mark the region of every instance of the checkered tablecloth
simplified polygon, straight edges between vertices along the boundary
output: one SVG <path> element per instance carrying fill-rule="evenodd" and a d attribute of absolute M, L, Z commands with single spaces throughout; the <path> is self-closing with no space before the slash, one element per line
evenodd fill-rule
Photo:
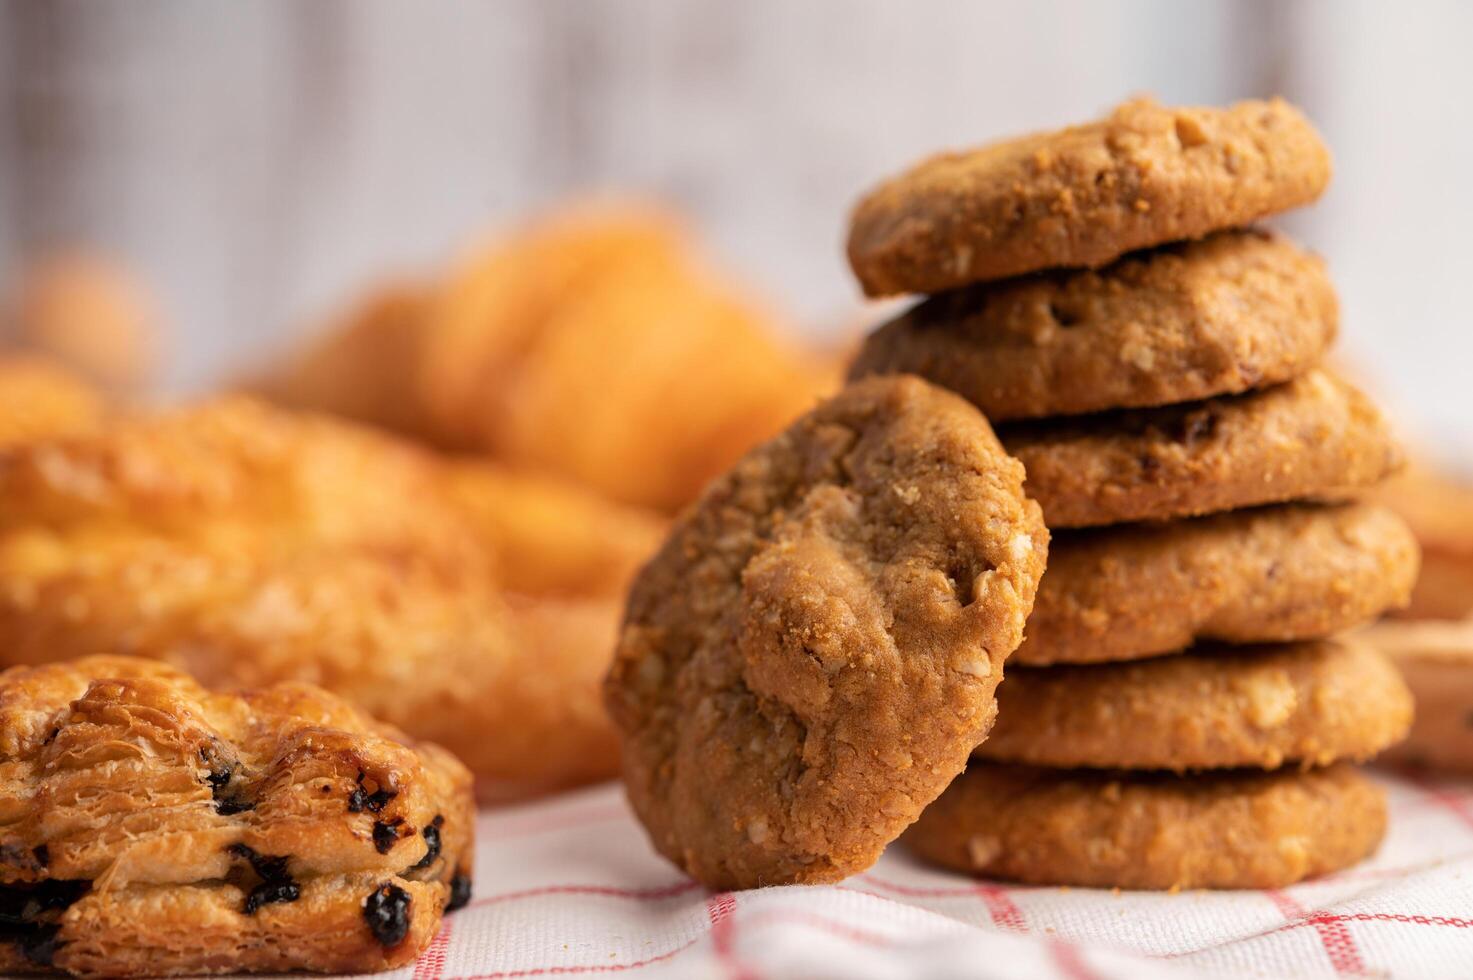
<path fill-rule="evenodd" d="M 1431 781 L 1408 774 L 1379 775 L 1389 794 L 1392 827 L 1376 858 L 1341 874 L 1278 891 L 1139 893 L 1017 886 L 978 881 L 926 868 L 894 846 L 874 868 L 837 886 L 711 894 L 653 854 L 616 785 L 601 787 L 527 806 L 483 813 L 480 817 L 475 900 L 451 918 L 414 968 L 393 975 L 411 980 L 572 976 L 606 974 L 732 980 L 805 977 L 881 978 L 910 977 L 1144 978 L 1197 976 L 1312 977 L 1322 976 L 1473 977 L 1473 782 Z"/>

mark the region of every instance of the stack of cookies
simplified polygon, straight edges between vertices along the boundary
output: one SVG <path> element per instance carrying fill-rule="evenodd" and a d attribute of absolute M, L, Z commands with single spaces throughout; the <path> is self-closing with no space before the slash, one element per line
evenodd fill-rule
<path fill-rule="evenodd" d="M 1094 124 L 931 159 L 874 190 L 854 212 L 848 256 L 867 294 L 934 293 L 868 337 L 851 375 L 916 374 L 965 396 L 995 423 L 1004 447 L 1026 466 L 1026 486 L 1055 538 L 1034 611 L 999 692 L 999 720 L 965 772 L 907 835 L 919 854 L 945 866 L 1030 882 L 1135 888 L 1276 886 L 1351 864 L 1375 849 L 1385 826 L 1383 797 L 1351 767 L 1405 736 L 1411 700 L 1394 667 L 1381 653 L 1332 636 L 1406 602 L 1417 568 L 1416 542 L 1396 515 L 1358 498 L 1400 467 L 1400 453 L 1375 405 L 1320 365 L 1337 332 L 1337 302 L 1321 263 L 1281 236 L 1251 227 L 1259 218 L 1315 200 L 1329 181 L 1329 152 L 1296 109 L 1277 100 L 1216 109 L 1169 109 L 1146 100 L 1128 103 Z"/>

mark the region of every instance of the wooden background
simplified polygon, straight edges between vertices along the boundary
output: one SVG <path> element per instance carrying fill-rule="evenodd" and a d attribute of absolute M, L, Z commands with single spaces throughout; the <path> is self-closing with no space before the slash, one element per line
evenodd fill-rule
<path fill-rule="evenodd" d="M 123 255 L 155 289 L 170 322 L 169 387 L 192 389 L 260 360 L 356 290 L 389 273 L 435 268 L 467 243 L 538 206 L 576 192 L 637 189 L 670 200 L 690 213 L 715 250 L 811 334 L 854 320 L 859 303 L 838 247 L 849 203 L 868 183 L 921 154 L 990 137 L 1086 118 L 1133 92 L 1154 91 L 1164 100 L 1217 102 L 1280 91 L 1307 106 L 1337 151 L 1337 183 L 1320 206 L 1286 222 L 1329 258 L 1343 295 L 1348 352 L 1428 431 L 1473 453 L 1473 400 L 1465 380 L 1473 354 L 1473 320 L 1466 297 L 1473 261 L 1468 226 L 1473 217 L 1473 3 L 1445 2 L 1002 2 L 846 0 L 506 0 L 474 4 L 328 0 L 309 3 L 134 0 L 128 4 L 11 0 L 0 3 L 0 280 L 38 250 L 86 242 Z"/>

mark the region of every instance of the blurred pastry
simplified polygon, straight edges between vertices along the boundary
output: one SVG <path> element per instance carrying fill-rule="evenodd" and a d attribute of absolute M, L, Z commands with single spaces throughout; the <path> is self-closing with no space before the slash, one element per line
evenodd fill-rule
<path fill-rule="evenodd" d="M 413 734 L 445 744 L 478 774 L 484 795 L 503 796 L 550 789 L 612 773 L 615 738 L 598 705 L 597 687 L 617 630 L 617 607 L 611 600 L 569 595 L 553 615 L 547 608 L 504 601 L 495 555 L 447 489 L 447 471 L 439 460 L 408 445 L 328 418 L 275 410 L 244 398 L 229 398 L 155 415 L 116 420 L 80 437 L 27 443 L 0 454 L 0 662 L 38 664 L 103 650 L 157 658 L 184 668 L 206 684 L 263 685 L 289 679 L 315 682 Z"/>
<path fill-rule="evenodd" d="M 332 330 L 265 390 L 287 404 L 336 412 L 412 435 L 444 448 L 492 455 L 513 465 L 559 474 L 618 501 L 670 511 L 681 506 L 751 446 L 774 434 L 837 381 L 835 366 L 788 348 L 776 336 L 775 321 L 696 257 L 694 245 L 669 216 L 646 207 L 582 207 L 553 215 L 471 253 L 435 290 L 393 289 L 377 294 Z"/>
<path fill-rule="evenodd" d="M 1385 754 L 1385 761 L 1473 774 L 1473 618 L 1459 621 L 1430 620 L 1418 622 L 1387 620 L 1365 630 L 1358 636 L 1390 655 L 1398 665 L 1415 700 L 1415 715 L 1408 739 Z"/>
<path fill-rule="evenodd" d="M 413 380 L 422 336 L 423 317 L 428 291 L 410 283 L 387 285 L 365 296 L 315 337 L 283 369 L 254 387 L 263 395 L 284 404 L 329 412 L 405 434 L 424 436 L 428 432 Z"/>
<path fill-rule="evenodd" d="M 509 591 L 537 596 L 601 596 L 621 598 L 636 570 L 657 550 L 667 522 L 657 513 L 612 502 L 566 480 L 486 462 L 469 460 L 450 463 L 446 479 L 451 499 L 466 512 L 479 539 L 495 554 L 498 582 Z"/>
<path fill-rule="evenodd" d="M 104 413 L 104 399 L 100 393 L 61 367 L 42 359 L 26 355 L 0 354 L 0 447 L 35 439 L 42 439 L 84 431 L 98 424 Z"/>
<path fill-rule="evenodd" d="M 1422 546 L 1422 568 L 1409 606 L 1396 614 L 1401 618 L 1417 620 L 1459 620 L 1473 614 L 1473 483 L 1448 473 L 1425 459 L 1415 460 L 1407 471 L 1377 491 L 1377 498 L 1404 517 Z"/>
<path fill-rule="evenodd" d="M 75 252 L 55 255 L 33 264 L 22 276 L 9 310 L 12 340 L 23 347 L 57 359 L 109 391 L 133 391 L 142 388 L 152 377 L 157 351 L 158 315 L 149 297 L 121 265 L 99 255 Z"/>
<path fill-rule="evenodd" d="M 193 975 L 221 971 L 358 973 L 411 963 L 439 929 L 442 912 L 469 899 L 475 815 L 470 773 L 438 745 L 413 742 L 311 684 L 284 684 L 236 693 L 215 693 L 163 664 L 127 657 L 95 656 L 39 668 L 13 668 L 0 675 L 0 719 L 6 768 L 0 799 L 6 818 L 0 837 L 0 888 L 7 907 L 0 965 L 7 973 L 49 971 L 92 977 Z"/>

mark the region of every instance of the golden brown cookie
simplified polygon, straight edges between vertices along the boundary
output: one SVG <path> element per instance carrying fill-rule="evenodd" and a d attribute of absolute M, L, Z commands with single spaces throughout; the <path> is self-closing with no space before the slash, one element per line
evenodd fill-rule
<path fill-rule="evenodd" d="M 905 843 L 926 861 L 967 873 L 1038 884 L 1149 890 L 1275 888 L 1344 868 L 1372 854 L 1383 837 L 1387 818 L 1384 793 L 1350 766 L 1266 773 L 1240 770 L 1192 775 L 1064 771 L 974 762 L 905 835 Z"/>
<path fill-rule="evenodd" d="M 665 545 L 635 581 L 606 694 L 611 712 L 624 734 L 624 773 L 630 799 L 659 851 L 713 889 L 838 880 L 869 865 L 964 766 L 968 753 L 991 726 L 1003 660 L 1018 644 L 1046 557 L 1047 535 L 1035 505 L 1022 496 L 1022 469 L 1004 454 L 981 415 L 963 400 L 912 377 L 869 379 L 850 386 L 743 459 L 682 516 Z"/>
<path fill-rule="evenodd" d="M 1333 340 L 1337 329 L 1337 302 L 1321 263 L 1281 237 L 1255 231 L 1223 232 L 1205 240 L 1129 256 L 1102 270 L 1040 275 L 949 292 L 928 299 L 869 335 L 851 370 L 851 378 L 880 373 L 914 373 L 965 396 L 994 421 L 1169 404 L 1240 392 L 1290 380 L 1315 366 Z"/>
<path fill-rule="evenodd" d="M 1473 618 L 1457 621 L 1382 622 L 1358 633 L 1356 638 L 1392 656 L 1412 693 L 1417 708 L 1409 737 L 1382 756 L 1384 761 L 1473 774 Z"/>
<path fill-rule="evenodd" d="M 1330 154 L 1300 111 L 1280 99 L 1241 102 L 1229 108 L 1164 107 L 1146 98 L 1121 104 L 1104 120 L 1055 132 L 1036 134 L 968 151 L 940 154 L 879 185 L 861 200 L 853 212 L 848 242 L 848 259 L 866 294 L 873 297 L 907 293 L 929 293 L 1054 267 L 1100 267 L 1133 250 L 1247 225 L 1264 216 L 1314 201 L 1330 180 Z"/>
<path fill-rule="evenodd" d="M 13 668 L 0 675 L 0 812 L 0 898 L 6 926 L 0 938 L 0 969 L 97 977 L 183 975 L 219 972 L 362 972 L 394 968 L 412 962 L 439 928 L 442 912 L 469 899 L 475 814 L 470 775 L 448 752 L 430 743 L 417 744 L 312 685 L 286 684 L 235 693 L 213 693 L 166 665 L 125 657 L 96 656 L 38 668 Z"/>
<path fill-rule="evenodd" d="M 1170 519 L 1293 500 L 1331 501 L 1351 498 L 1401 468 L 1402 454 L 1384 418 L 1369 399 L 1346 383 L 1318 370 L 1291 382 L 1259 392 L 1161 408 L 1124 411 L 1080 418 L 1017 423 L 998 429 L 1005 447 L 1027 468 L 1027 493 L 1040 503 L 1051 529 Z"/>
<path fill-rule="evenodd" d="M 23 444 L 0 455 L 0 664 L 43 663 L 104 650 L 166 660 L 211 685 L 263 685 L 289 679 L 316 682 L 413 734 L 450 746 L 481 778 L 483 792 L 494 797 L 555 788 L 615 774 L 616 736 L 600 705 L 599 687 L 617 631 L 617 601 L 594 596 L 507 603 L 489 546 L 446 491 L 447 471 L 437 460 L 386 437 L 322 417 L 283 412 L 243 399 L 224 400 L 110 423 L 85 436 Z"/>
<path fill-rule="evenodd" d="M 1134 525 L 1064 532 L 1055 536 L 1024 641 L 1012 658 L 1014 664 L 1092 663 L 1135 659 L 1180 650 L 1199 640 L 1232 643 L 1266 643 L 1319 638 L 1360 625 L 1406 602 L 1417 574 L 1417 544 L 1403 521 L 1385 508 L 1370 504 L 1283 505 L 1153 525 Z"/>
<path fill-rule="evenodd" d="M 98 392 L 62 368 L 42 359 L 17 355 L 0 355 L 0 447 L 33 439 L 54 437 L 84 431 L 98 424 L 105 412 L 104 400 Z"/>
<path fill-rule="evenodd" d="M 1375 497 L 1406 519 L 1421 544 L 1423 555 L 1422 569 L 1410 605 L 1398 615 L 1407 619 L 1457 620 L 1473 615 L 1473 484 L 1461 477 L 1445 471 L 1427 459 L 1415 459 L 1405 472 L 1376 490 Z"/>
<path fill-rule="evenodd" d="M 1341 759 L 1364 761 L 1405 737 L 1412 718 L 1412 699 L 1394 665 L 1379 650 L 1347 640 L 1325 640 L 1273 646 L 1197 649 L 1189 653 L 1128 663 L 1012 669 L 998 692 L 999 716 L 990 738 L 975 751 L 981 759 L 1057 767 L 1187 770 L 1239 767 L 1275 768 L 1287 762 L 1322 765 Z"/>

